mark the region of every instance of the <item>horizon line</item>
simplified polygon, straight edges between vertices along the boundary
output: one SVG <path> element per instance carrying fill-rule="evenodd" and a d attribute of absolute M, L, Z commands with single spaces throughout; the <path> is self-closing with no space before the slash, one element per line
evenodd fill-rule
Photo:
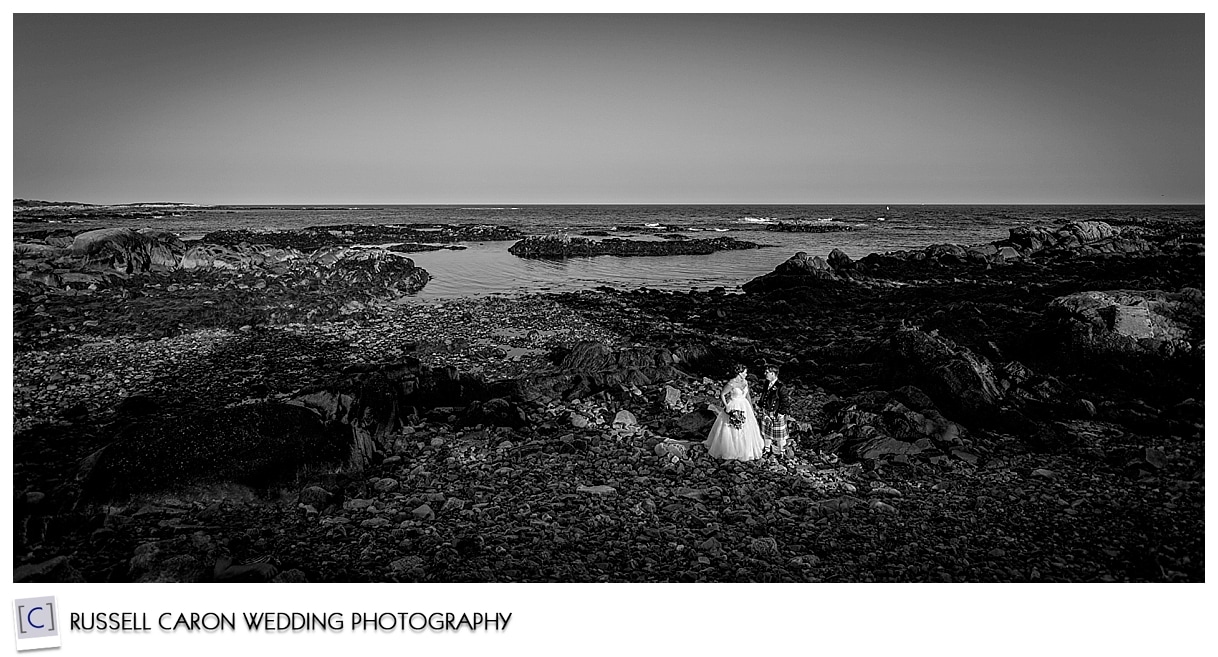
<path fill-rule="evenodd" d="M 314 206 L 335 207 L 353 206 L 408 207 L 475 207 L 604 206 L 854 206 L 1044 206 L 1122 206 L 1205 205 L 1205 201 L 1187 201 L 1167 200 L 1156 202 L 1143 201 L 1133 202 L 1101 201 L 1021 201 L 1013 202 L 991 201 L 946 201 L 924 202 L 893 201 L 875 202 L 767 202 L 763 201 L 741 202 L 489 202 L 262 202 L 141 201 L 108 202 L 62 201 L 20 197 L 14 197 L 14 203 L 19 200 L 68 205 L 112 206 L 129 205 L 176 205 L 222 207 Z"/>

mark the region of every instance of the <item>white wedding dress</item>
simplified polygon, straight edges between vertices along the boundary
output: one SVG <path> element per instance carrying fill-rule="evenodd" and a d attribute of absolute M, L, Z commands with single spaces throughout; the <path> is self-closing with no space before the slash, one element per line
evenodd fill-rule
<path fill-rule="evenodd" d="M 764 443 L 748 392 L 747 384 L 741 387 L 729 383 L 729 401 L 725 410 L 716 408 L 717 417 L 704 444 L 709 454 L 719 459 L 748 461 L 763 457 Z M 732 425 L 727 413 L 733 410 L 743 411 L 745 417 L 743 425 L 738 429 Z"/>

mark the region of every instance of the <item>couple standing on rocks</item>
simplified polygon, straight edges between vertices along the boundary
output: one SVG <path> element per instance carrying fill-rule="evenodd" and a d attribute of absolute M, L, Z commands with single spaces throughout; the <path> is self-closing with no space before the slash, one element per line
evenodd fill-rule
<path fill-rule="evenodd" d="M 747 379 L 747 368 L 740 363 L 734 366 L 735 376 L 725 385 L 720 394 L 723 408 L 714 407 L 717 417 L 704 444 L 709 454 L 719 459 L 748 461 L 762 458 L 768 448 L 771 453 L 781 458 L 785 457 L 786 442 L 789 436 L 788 425 L 790 406 L 789 394 L 785 386 L 778 378 L 779 368 L 775 365 L 766 365 L 763 370 L 767 382 L 757 403 L 762 413 L 762 423 L 759 425 L 750 394 Z"/>

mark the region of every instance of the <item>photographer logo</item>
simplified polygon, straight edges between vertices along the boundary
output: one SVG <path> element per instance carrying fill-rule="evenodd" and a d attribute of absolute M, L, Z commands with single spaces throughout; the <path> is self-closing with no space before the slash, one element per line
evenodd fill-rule
<path fill-rule="evenodd" d="M 61 643 L 55 597 L 44 597 L 17 599 L 14 602 L 16 643 L 18 651 L 58 647 Z"/>

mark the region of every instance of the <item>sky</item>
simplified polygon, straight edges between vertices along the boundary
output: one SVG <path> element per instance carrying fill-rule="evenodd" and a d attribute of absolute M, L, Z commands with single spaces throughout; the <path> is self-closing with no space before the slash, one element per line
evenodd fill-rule
<path fill-rule="evenodd" d="M 16 15 L 14 19 L 14 195 L 21 198 L 106 203 L 165 201 L 224 204 L 835 203 L 1204 203 L 1204 15 Z"/>

